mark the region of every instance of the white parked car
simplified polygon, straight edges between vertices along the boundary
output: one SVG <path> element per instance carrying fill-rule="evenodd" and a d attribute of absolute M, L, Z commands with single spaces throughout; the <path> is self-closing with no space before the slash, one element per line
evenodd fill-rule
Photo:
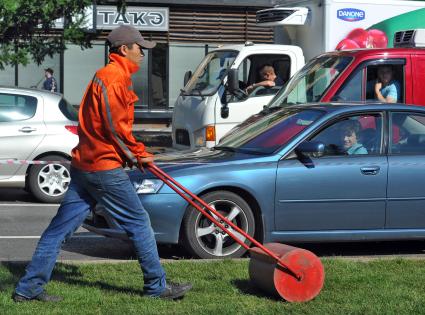
<path fill-rule="evenodd" d="M 78 112 L 59 94 L 41 90 L 11 87 L 0 87 L 0 187 L 23 187 L 42 202 L 55 203 L 61 200 L 68 187 L 70 181 L 69 164 L 61 163 L 43 164 L 39 165 L 19 163 L 5 163 L 6 160 L 23 161 L 41 160 L 48 161 L 69 161 L 72 148 L 76 146 L 78 142 L 77 128 L 78 124 Z"/>

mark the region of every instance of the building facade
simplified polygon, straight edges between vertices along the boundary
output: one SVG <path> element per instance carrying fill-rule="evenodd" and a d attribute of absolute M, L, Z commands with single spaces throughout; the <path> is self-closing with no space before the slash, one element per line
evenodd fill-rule
<path fill-rule="evenodd" d="M 105 39 L 111 30 L 122 24 L 132 25 L 140 30 L 146 39 L 156 41 L 158 45 L 147 53 L 142 67 L 133 77 L 134 88 L 140 99 L 136 105 L 136 118 L 157 119 L 170 119 L 173 105 L 183 86 L 184 72 L 194 69 L 208 51 L 220 45 L 242 43 L 249 41 L 256 43 L 273 43 L 273 32 L 271 28 L 258 27 L 255 22 L 255 14 L 257 10 L 273 6 L 274 1 L 156 1 L 148 3 L 144 1 L 127 1 L 126 14 L 118 14 L 115 1 L 105 1 L 101 4 L 94 5 L 91 9 L 93 16 L 93 25 L 96 36 L 91 48 L 82 50 L 79 46 L 67 45 L 67 49 L 62 53 L 46 59 L 41 65 L 31 63 L 26 66 L 19 65 L 0 71 L 0 85 L 10 85 L 41 88 L 44 80 L 44 69 L 48 67 L 54 69 L 54 76 L 58 83 L 58 89 L 71 104 L 78 105 L 94 72 L 108 62 L 108 50 Z"/>

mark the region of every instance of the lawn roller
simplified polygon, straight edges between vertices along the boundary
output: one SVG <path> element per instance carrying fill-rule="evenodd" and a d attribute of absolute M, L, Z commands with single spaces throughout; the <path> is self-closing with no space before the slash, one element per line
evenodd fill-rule
<path fill-rule="evenodd" d="M 251 281 L 258 287 L 270 294 L 279 296 L 289 302 L 304 302 L 312 299 L 319 294 L 324 282 L 324 269 L 319 258 L 311 252 L 307 250 L 291 246 L 278 243 L 271 243 L 261 244 L 236 225 L 210 206 L 200 198 L 192 193 L 159 168 L 153 163 L 147 163 L 146 165 L 150 172 L 161 180 L 199 211 L 219 228 L 226 233 L 235 241 L 249 251 L 251 258 L 249 264 L 249 273 Z M 249 244 L 245 244 L 246 240 L 252 243 L 255 247 L 250 248 Z M 229 231 L 230 226 L 234 231 Z"/>

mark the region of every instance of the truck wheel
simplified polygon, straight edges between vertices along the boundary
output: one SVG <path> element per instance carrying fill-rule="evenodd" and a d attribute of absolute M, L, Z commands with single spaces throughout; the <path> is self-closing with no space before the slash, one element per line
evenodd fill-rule
<path fill-rule="evenodd" d="M 237 258 L 242 256 L 247 251 L 242 246 L 233 240 L 230 236 L 225 233 L 193 207 L 189 206 L 188 210 L 183 220 L 183 240 L 186 247 L 196 256 L 200 258 Z M 201 197 L 202 199 L 221 214 L 230 220 L 240 228 L 251 236 L 255 234 L 255 220 L 251 209 L 246 201 L 236 194 L 228 191 L 217 191 L 208 193 Z M 240 239 L 244 239 L 246 244 L 250 244 L 247 240 L 233 229 L 229 227 L 230 232 L 240 235 Z"/>
<path fill-rule="evenodd" d="M 70 175 L 69 164 L 53 163 L 55 164 L 32 165 L 28 174 L 28 187 L 30 192 L 40 201 L 46 203 L 57 203 L 61 201 L 68 188 L 70 181 Z M 50 155 L 42 158 L 39 160 L 50 161 L 57 161 L 64 160 L 64 157 L 55 155 Z"/>

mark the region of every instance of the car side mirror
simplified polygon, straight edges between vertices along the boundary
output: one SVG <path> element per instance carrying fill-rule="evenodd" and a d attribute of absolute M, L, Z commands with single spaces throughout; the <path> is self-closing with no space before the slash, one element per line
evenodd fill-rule
<path fill-rule="evenodd" d="M 235 94 L 235 92 L 239 90 L 239 80 L 238 69 L 229 69 L 227 75 L 227 89 L 229 93 L 234 94 Z"/>
<path fill-rule="evenodd" d="M 190 79 L 192 75 L 192 71 L 189 70 L 185 72 L 184 77 L 184 85 L 182 86 L 186 86 L 187 83 Z"/>
<path fill-rule="evenodd" d="M 325 144 L 321 142 L 317 141 L 304 141 L 296 147 L 295 152 L 297 155 L 308 156 L 316 157 L 320 157 L 324 155 L 325 148 Z"/>

